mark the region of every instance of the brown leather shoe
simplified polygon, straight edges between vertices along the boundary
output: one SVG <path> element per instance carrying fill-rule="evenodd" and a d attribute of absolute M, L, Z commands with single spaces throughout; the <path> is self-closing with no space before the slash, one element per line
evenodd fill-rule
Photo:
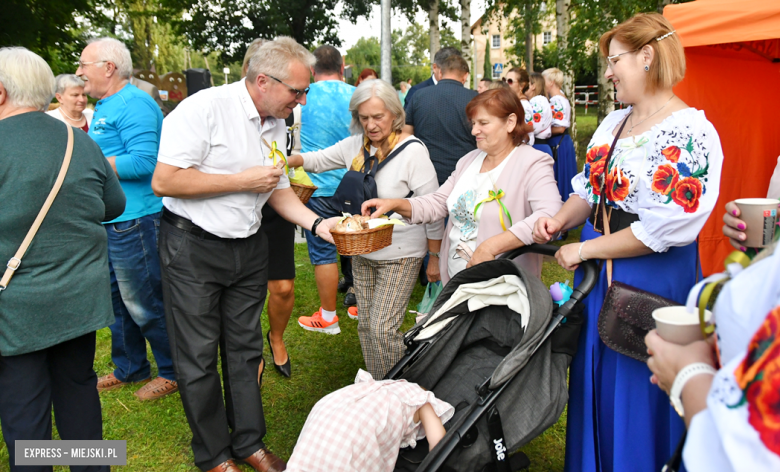
<path fill-rule="evenodd" d="M 230 459 L 226 461 L 213 468 L 208 470 L 207 472 L 242 472 L 237 466 L 233 459 Z"/>
<path fill-rule="evenodd" d="M 243 459 L 243 461 L 252 467 L 256 472 L 280 472 L 286 470 L 287 465 L 283 460 L 276 456 L 267 449 L 266 448 L 262 448 L 247 458 Z"/>
<path fill-rule="evenodd" d="M 156 400 L 176 392 L 178 391 L 178 386 L 177 382 L 168 380 L 161 377 L 157 377 L 137 391 L 134 394 L 139 400 L 143 401 Z"/>
<path fill-rule="evenodd" d="M 113 372 L 105 376 L 99 377 L 97 384 L 97 388 L 98 392 L 100 392 L 117 389 L 122 387 L 126 385 L 135 384 L 145 384 L 151 381 L 147 379 L 137 382 L 123 382 L 116 378 Z"/>

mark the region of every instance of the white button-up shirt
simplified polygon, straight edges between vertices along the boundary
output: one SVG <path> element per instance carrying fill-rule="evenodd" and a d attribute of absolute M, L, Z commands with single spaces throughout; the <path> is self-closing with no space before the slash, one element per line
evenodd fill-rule
<path fill-rule="evenodd" d="M 278 150 L 286 154 L 286 128 L 284 120 L 271 117 L 266 118 L 263 123 L 245 85 L 245 80 L 231 84 L 203 90 L 182 101 L 174 111 L 167 116 L 163 123 L 158 162 L 182 168 L 194 168 L 206 174 L 236 174 L 254 166 L 273 166 L 269 145 L 276 141 Z M 204 198 L 184 199 L 165 197 L 162 202 L 168 210 L 191 221 L 210 233 L 226 238 L 246 238 L 256 233 L 261 225 L 261 211 L 272 192 L 259 194 L 248 192 L 242 192 Z M 281 189 L 290 187 L 287 176 L 282 176 L 276 188 Z"/>

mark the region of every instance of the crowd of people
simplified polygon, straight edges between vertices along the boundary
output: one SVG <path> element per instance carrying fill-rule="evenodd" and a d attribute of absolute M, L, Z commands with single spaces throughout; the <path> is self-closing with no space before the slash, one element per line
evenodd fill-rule
<path fill-rule="evenodd" d="M 672 456 L 688 425 L 685 459 L 687 470 L 779 470 L 777 387 L 780 377 L 780 263 L 773 246 L 727 285 L 717 301 L 718 341 L 676 346 L 650 331 L 646 340 L 650 357 L 647 364 L 608 348 L 599 335 L 598 316 L 613 280 L 683 303 L 700 277 L 697 236 L 718 200 L 723 154 L 717 132 L 701 110 L 692 109 L 672 92 L 686 72 L 683 48 L 670 23 L 659 14 L 639 14 L 602 35 L 599 46 L 619 100 L 632 106 L 607 115 L 588 144 L 584 169 L 578 170 L 571 136 L 571 105 L 563 93 L 563 72 L 553 68 L 539 73 L 513 67 L 504 81 L 481 80 L 476 92 L 464 87 L 471 70 L 455 47 L 436 52 L 430 79 L 399 92 L 370 69 L 362 71 L 354 87 L 345 83 L 343 60 L 337 49 L 326 44 L 311 52 L 290 38 L 252 42 L 245 56 L 242 81 L 193 93 L 168 114 L 151 91 L 133 85 L 131 54 L 122 42 L 108 38 L 93 39 L 82 51 L 76 72 L 55 77 L 46 61 L 24 48 L 0 48 L 0 228 L 0 255 L 11 258 L 0 284 L 0 418 L 12 470 L 52 470 L 16 466 L 14 440 L 51 439 L 51 408 L 61 439 L 103 439 L 99 392 L 136 384 L 138 400 L 155 400 L 179 391 L 189 427 L 195 466 L 204 471 L 237 472 L 237 459 L 257 470 L 393 470 L 394 452 L 428 434 L 431 449 L 443 435 L 454 408 L 411 383 L 381 380 L 405 354 L 401 327 L 416 280 L 445 284 L 460 272 L 523 246 L 567 238 L 567 232 L 581 226 L 581 241 L 562 245 L 555 259 L 581 281 L 580 264 L 591 259 L 603 261 L 595 288 L 585 300 L 585 321 L 571 366 L 565 455 L 567 471 L 657 471 Z M 339 334 L 338 292 L 355 320 L 366 367 L 352 386 L 326 396 L 313 410 L 288 464 L 267 449 L 261 389 L 265 366 L 261 315 L 267 298 L 270 330 L 266 334 L 275 370 L 286 378 L 295 374 L 283 338 L 295 304 L 294 226 L 304 228 L 321 307 L 314 314 L 297 318 L 298 327 L 314 333 Z M 347 206 L 355 173 L 373 172 L 377 194 L 357 207 L 364 216 L 401 218 L 389 247 L 361 256 L 339 257 L 330 232 Z M 97 329 L 111 328 L 113 373 L 98 379 L 93 369 Z M 728 204 L 724 234 L 743 252 L 746 228 L 736 205 Z M 295 172 L 306 172 L 317 189 L 304 206 L 290 185 Z M 514 261 L 529 274 L 541 277 L 542 256 L 527 253 Z M 150 344 L 159 375 L 153 380 L 145 343 Z M 669 392 L 685 406 L 683 418 L 669 403 Z M 677 392 L 672 387 L 682 375 L 691 380 Z M 705 365 L 705 375 L 690 374 L 692 364 Z M 339 447 L 311 448 L 323 438 Z M 108 466 L 84 466 L 78 471 L 108 470 Z M 60 107 L 44 114 L 54 96 Z M 39 229 L 33 224 L 40 211 L 45 217 Z M 87 96 L 97 100 L 93 113 L 87 106 Z M 360 402 L 365 396 L 384 408 Z"/>

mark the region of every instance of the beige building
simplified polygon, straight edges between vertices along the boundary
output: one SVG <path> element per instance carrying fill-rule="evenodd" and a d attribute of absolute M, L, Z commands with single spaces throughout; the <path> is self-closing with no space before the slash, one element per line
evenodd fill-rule
<path fill-rule="evenodd" d="M 502 16 L 499 23 L 493 19 L 489 19 L 483 16 L 470 27 L 473 39 L 473 50 L 474 54 L 472 67 L 474 72 L 474 81 L 475 85 L 483 76 L 486 47 L 486 42 L 490 43 L 490 54 L 489 61 L 493 73 L 491 79 L 500 79 L 505 77 L 509 69 L 516 65 L 523 65 L 522 59 L 514 57 L 511 50 L 516 38 L 506 36 L 508 29 L 508 19 Z M 543 20 L 543 32 L 535 37 L 535 49 L 540 49 L 556 39 L 556 30 L 554 16 Z"/>

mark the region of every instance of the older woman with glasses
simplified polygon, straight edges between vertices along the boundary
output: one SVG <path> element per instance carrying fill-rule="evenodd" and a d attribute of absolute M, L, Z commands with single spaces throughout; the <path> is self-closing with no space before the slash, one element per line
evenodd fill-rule
<path fill-rule="evenodd" d="M 410 194 L 423 195 L 434 192 L 438 187 L 437 176 L 425 146 L 411 135 L 402 131 L 406 116 L 395 89 L 389 84 L 380 80 L 366 80 L 357 87 L 350 102 L 353 135 L 326 149 L 289 157 L 290 167 L 303 166 L 307 172 L 321 172 L 336 169 L 361 170 L 364 164 L 364 150 L 377 157 L 380 163 L 396 149 L 398 153 L 375 175 L 379 198 L 403 198 Z M 353 257 L 353 274 L 358 306 L 358 331 L 367 369 L 374 378 L 382 378 L 400 359 L 404 353 L 403 335 L 398 331 L 404 319 L 407 305 L 424 257 L 428 251 L 438 254 L 443 234 L 443 221 L 425 225 L 398 226 L 394 228 L 392 245 L 373 253 Z M 299 325 L 310 330 L 338 333 L 338 316 L 327 320 L 319 310 L 312 317 L 299 317 Z"/>
<path fill-rule="evenodd" d="M 9 470 L 52 470 L 44 466 L 18 467 L 15 440 L 52 440 L 52 407 L 60 438 L 64 440 L 102 440 L 102 414 L 93 364 L 95 356 L 96 332 L 114 322 L 108 266 L 107 235 L 101 223 L 118 217 L 125 209 L 125 196 L 114 171 L 95 142 L 86 135 L 43 113 L 54 95 L 55 81 L 50 68 L 42 58 L 23 48 L 0 48 L 0 156 L 0 200 L 4 204 L 0 216 L 0 260 L 7 261 L 16 253 L 42 207 L 62 166 L 69 137 L 72 131 L 72 157 L 60 190 L 15 274 L 0 293 L 0 420 L 9 456 Z M 108 465 L 79 468 L 85 471 L 109 471 Z"/>
<path fill-rule="evenodd" d="M 84 132 L 88 132 L 91 122 L 93 114 L 91 109 L 85 108 L 88 102 L 86 94 L 84 90 L 84 81 L 74 74 L 61 74 L 54 79 L 56 84 L 55 93 L 55 97 L 60 104 L 59 108 L 46 112 L 51 116 L 71 126 L 82 129 Z"/>
<path fill-rule="evenodd" d="M 648 381 L 651 373 L 646 364 L 607 347 L 599 336 L 598 323 L 600 311 L 610 283 L 617 281 L 683 304 L 699 273 L 696 238 L 717 202 L 723 154 L 717 132 L 702 111 L 690 107 L 673 94 L 673 87 L 685 77 L 685 57 L 681 43 L 668 20 L 656 13 L 637 15 L 602 35 L 599 50 L 610 61 L 605 76 L 615 84 L 617 99 L 632 106 L 609 114 L 596 130 L 588 146 L 584 171 L 573 178 L 574 193 L 553 218 L 542 218 L 535 223 L 534 240 L 547 243 L 557 232 L 585 224 L 580 242 L 563 246 L 555 257 L 566 270 L 576 269 L 580 263 L 589 259 L 605 260 L 599 281 L 585 301 L 586 326 L 581 331 L 577 353 L 571 365 L 565 464 L 566 471 L 625 471 L 650 472 L 660 470 L 673 451 L 685 429 L 683 421 L 670 406 L 667 396 Z M 575 285 L 583 277 L 579 269 L 575 275 Z"/>

